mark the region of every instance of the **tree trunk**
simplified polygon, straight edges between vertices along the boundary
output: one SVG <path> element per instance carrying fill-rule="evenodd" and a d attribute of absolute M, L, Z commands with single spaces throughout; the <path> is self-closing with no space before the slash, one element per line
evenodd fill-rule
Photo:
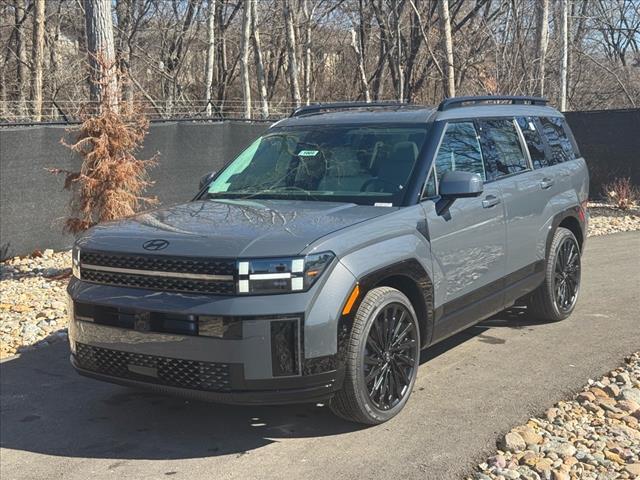
<path fill-rule="evenodd" d="M 14 0 L 15 28 L 16 51 L 17 93 L 17 113 L 19 117 L 23 117 L 28 114 L 26 106 L 26 77 L 27 57 L 24 33 L 25 10 L 24 5 L 24 0 Z"/>
<path fill-rule="evenodd" d="M 543 96 L 544 92 L 545 70 L 546 56 L 548 44 L 548 26 L 549 4 L 549 0 L 537 0 L 537 6 L 536 11 L 537 17 L 536 40 L 536 46 L 537 50 L 536 54 L 538 63 L 538 76 L 536 88 L 538 95 Z"/>
<path fill-rule="evenodd" d="M 90 71 L 90 100 L 97 109 L 105 107 L 117 110 L 118 106 L 118 99 L 117 78 L 115 74 L 116 64 L 113 29 L 110 0 L 84 0 L 87 46 Z"/>
<path fill-rule="evenodd" d="M 455 97 L 455 77 L 453 51 L 451 27 L 451 22 L 450 18 L 448 0 L 441 0 L 437 2 L 440 20 L 443 50 L 445 61 L 445 66 L 444 89 L 446 97 Z"/>
<path fill-rule="evenodd" d="M 249 56 L 251 29 L 251 13 L 252 9 L 251 4 L 254 0 L 245 0 L 243 7 L 242 32 L 241 35 L 241 56 L 240 60 L 241 68 L 241 82 L 242 86 L 244 107 L 243 110 L 243 116 L 246 120 L 251 118 L 251 91 L 249 77 Z"/>
<path fill-rule="evenodd" d="M 132 58 L 131 45 L 134 33 L 134 18 L 136 7 L 136 0 L 117 0 L 116 5 L 116 13 L 118 26 L 117 33 L 117 43 L 116 48 L 120 79 L 120 87 L 122 90 L 123 100 L 126 102 L 132 102 L 133 98 L 133 91 L 131 77 L 131 60 Z"/>
<path fill-rule="evenodd" d="M 361 84 L 362 91 L 362 95 L 366 102 L 371 102 L 371 96 L 366 75 L 364 64 L 364 59 L 360 48 L 358 44 L 357 35 L 355 29 L 351 29 L 351 45 L 353 49 L 357 59 L 359 79 Z"/>
<path fill-rule="evenodd" d="M 265 70 L 262 53 L 258 25 L 258 14 L 256 4 L 258 2 L 252 1 L 251 4 L 252 8 L 251 17 L 252 27 L 251 25 L 253 43 L 254 55 L 258 88 L 258 93 L 260 97 L 261 118 L 265 119 L 269 117 L 269 111 L 268 96 L 266 84 Z"/>
<path fill-rule="evenodd" d="M 56 96 L 58 92 L 59 59 L 58 44 L 60 34 L 62 17 L 61 12 L 62 2 L 58 2 L 56 11 L 51 16 L 53 21 L 47 22 L 48 30 L 49 66 L 49 71 L 47 75 L 48 83 L 49 99 L 51 103 L 50 110 L 50 119 L 56 119 L 59 113 L 55 104 Z"/>
<path fill-rule="evenodd" d="M 32 115 L 35 121 L 41 121 L 42 117 L 43 95 L 43 71 L 44 49 L 45 21 L 45 0 L 35 0 L 32 52 L 32 66 L 31 89 Z"/>
<path fill-rule="evenodd" d="M 560 31 L 562 46 L 562 55 L 560 73 L 560 85 L 561 89 L 560 94 L 560 103 L 559 101 L 560 110 L 564 112 L 567 108 L 567 84 L 568 62 L 568 52 L 569 48 L 568 35 L 568 9 L 569 7 L 568 0 L 561 0 L 561 14 Z"/>
<path fill-rule="evenodd" d="M 293 102 L 297 109 L 301 104 L 301 100 L 300 89 L 298 79 L 298 66 L 296 53 L 297 47 L 293 14 L 290 4 L 291 0 L 284 0 L 284 17 L 286 29 L 286 42 L 288 58 L 288 68 L 291 96 Z"/>
<path fill-rule="evenodd" d="M 215 59 L 215 20 L 216 0 L 208 0 L 207 19 L 207 52 L 205 74 L 206 78 L 205 83 L 206 114 L 209 118 L 212 116 L 212 94 Z"/>
<path fill-rule="evenodd" d="M 312 57 L 311 53 L 312 35 L 311 21 L 313 14 L 313 10 L 309 10 L 308 0 L 303 0 L 303 11 L 305 18 L 305 40 L 303 60 L 304 62 L 304 73 L 303 77 L 304 89 L 304 102 L 306 105 L 310 105 L 311 95 L 310 89 L 311 79 Z"/>
<path fill-rule="evenodd" d="M 397 82 L 397 98 L 400 102 L 404 101 L 404 91 L 405 87 L 404 82 L 403 64 L 402 59 L 403 58 L 402 43 L 400 20 L 400 2 L 395 2 L 396 4 L 394 9 L 395 13 L 395 27 L 396 53 L 395 57 Z"/>

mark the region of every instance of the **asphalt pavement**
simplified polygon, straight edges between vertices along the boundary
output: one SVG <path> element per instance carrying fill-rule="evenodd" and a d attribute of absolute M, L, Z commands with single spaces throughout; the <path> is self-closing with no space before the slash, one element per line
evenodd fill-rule
<path fill-rule="evenodd" d="M 423 357 L 413 395 L 402 413 L 388 424 L 365 428 L 336 419 L 326 406 L 237 407 L 180 400 L 78 377 L 68 364 L 68 347 L 64 342 L 24 353 L 0 363 L 0 476 L 2 480 L 19 479 L 266 479 L 280 478 L 311 479 L 439 479 L 460 478 L 494 449 L 500 435 L 581 388 L 586 381 L 619 365 L 625 355 L 640 349 L 640 231 L 589 239 L 583 262 L 583 286 L 577 309 L 569 319 L 552 325 L 530 322 L 515 308 L 423 352 Z"/>

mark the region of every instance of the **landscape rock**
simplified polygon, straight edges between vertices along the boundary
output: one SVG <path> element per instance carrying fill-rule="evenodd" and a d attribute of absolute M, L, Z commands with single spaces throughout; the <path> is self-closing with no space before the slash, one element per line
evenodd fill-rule
<path fill-rule="evenodd" d="M 520 434 L 512 431 L 506 434 L 502 442 L 502 447 L 506 450 L 512 452 L 516 452 L 524 450 L 526 448 L 526 444 L 524 440 Z"/>
<path fill-rule="evenodd" d="M 640 351 L 627 357 L 623 366 L 600 379 L 592 379 L 585 390 L 577 394 L 574 400 L 564 400 L 547 409 L 542 417 L 531 418 L 525 425 L 515 426 L 505 437 L 502 444 L 511 448 L 490 458 L 485 469 L 480 469 L 482 474 L 493 480 L 499 480 L 515 477 L 514 472 L 523 480 L 593 480 L 640 479 L 640 409 L 635 399 L 640 392 Z M 499 455 L 503 456 L 506 467 L 498 466 L 495 460 Z M 534 443 L 538 438 L 530 435 L 532 433 L 540 436 L 540 443 Z"/>

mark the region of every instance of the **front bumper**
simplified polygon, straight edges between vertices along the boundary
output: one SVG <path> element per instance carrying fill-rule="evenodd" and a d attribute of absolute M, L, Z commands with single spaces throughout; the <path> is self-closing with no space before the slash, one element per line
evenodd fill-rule
<path fill-rule="evenodd" d="M 68 286 L 70 308 L 69 337 L 71 348 L 71 362 L 80 374 L 106 381 L 154 389 L 162 392 L 225 403 L 295 403 L 325 399 L 341 388 L 344 375 L 343 366 L 339 360 L 337 336 L 341 308 L 355 281 L 349 272 L 340 265 L 333 271 L 331 287 L 314 286 L 309 292 L 284 295 L 239 298 L 159 292 L 141 289 L 93 284 L 73 279 Z M 201 335 L 197 328 L 188 332 L 175 331 L 175 325 L 188 325 L 192 321 L 198 324 L 202 316 L 217 316 L 235 325 L 228 336 L 226 330 L 217 336 Z"/>
<path fill-rule="evenodd" d="M 139 379 L 111 376 L 85 369 L 79 366 L 74 354 L 70 356 L 71 364 L 80 375 L 98 380 L 117 384 L 195 400 L 229 404 L 250 405 L 276 405 L 326 401 L 340 388 L 343 378 L 343 370 L 334 371 L 306 377 L 300 380 L 297 388 L 284 388 L 275 381 L 268 390 L 264 384 L 263 389 L 255 390 L 220 392 L 183 388 L 150 382 L 146 379 Z"/>

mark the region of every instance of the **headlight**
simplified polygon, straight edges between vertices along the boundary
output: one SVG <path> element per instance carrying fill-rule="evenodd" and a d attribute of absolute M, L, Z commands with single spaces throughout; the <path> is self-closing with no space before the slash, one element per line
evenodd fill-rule
<path fill-rule="evenodd" d="M 239 294 L 263 294 L 286 293 L 305 291 L 309 289 L 329 265 L 335 256 L 330 252 L 324 252 L 303 257 L 244 260 L 238 261 L 238 281 L 237 290 Z"/>
<path fill-rule="evenodd" d="M 80 279 L 80 249 L 76 246 L 74 246 L 72 252 L 72 274 L 75 278 Z"/>

